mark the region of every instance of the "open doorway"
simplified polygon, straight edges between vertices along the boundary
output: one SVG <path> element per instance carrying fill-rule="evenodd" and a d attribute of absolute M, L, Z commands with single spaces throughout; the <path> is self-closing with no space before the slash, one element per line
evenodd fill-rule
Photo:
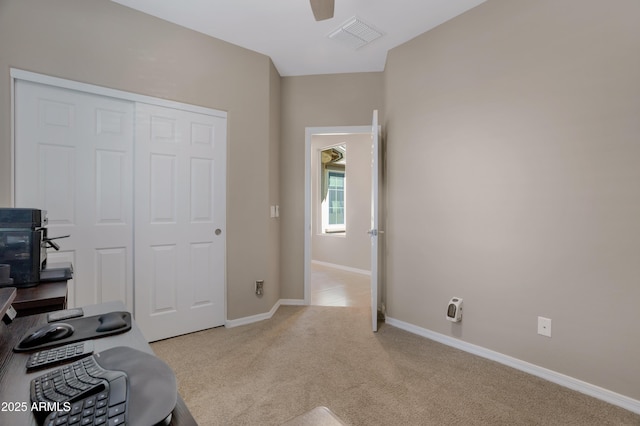
<path fill-rule="evenodd" d="M 305 204 L 305 227 L 308 231 L 305 235 L 305 304 L 330 306 L 354 306 L 367 307 L 371 304 L 370 294 L 371 264 L 369 231 L 371 208 L 371 126 L 350 126 L 307 129 Z"/>

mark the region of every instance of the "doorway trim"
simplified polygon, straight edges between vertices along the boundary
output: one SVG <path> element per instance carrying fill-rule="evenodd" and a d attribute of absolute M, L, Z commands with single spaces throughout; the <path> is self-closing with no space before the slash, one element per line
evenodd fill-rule
<path fill-rule="evenodd" d="M 359 133 L 371 133 L 371 125 L 363 125 L 359 126 L 339 126 L 317 127 L 305 127 L 305 208 L 304 212 L 305 216 L 304 221 L 304 305 L 310 305 L 311 301 L 311 241 L 312 237 L 311 210 L 311 140 L 313 135 L 341 135 Z"/>
<path fill-rule="evenodd" d="M 211 108 L 150 96 L 140 94 L 77 81 L 60 78 L 14 68 L 10 68 L 10 76 L 13 84 L 16 79 L 67 89 L 130 101 L 144 103 L 209 115 L 225 118 L 227 117 L 227 112 Z"/>

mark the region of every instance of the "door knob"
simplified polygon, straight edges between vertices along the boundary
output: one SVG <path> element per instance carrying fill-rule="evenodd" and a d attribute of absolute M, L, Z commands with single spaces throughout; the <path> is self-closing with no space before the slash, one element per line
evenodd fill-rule
<path fill-rule="evenodd" d="M 214 231 L 215 233 L 215 235 L 220 235 L 222 232 L 220 228 L 218 228 Z"/>

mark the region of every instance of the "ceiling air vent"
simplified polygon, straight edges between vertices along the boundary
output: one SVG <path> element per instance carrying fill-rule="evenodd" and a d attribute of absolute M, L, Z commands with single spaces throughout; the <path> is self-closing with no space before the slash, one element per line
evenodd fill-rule
<path fill-rule="evenodd" d="M 381 31 L 375 28 L 356 17 L 353 17 L 342 24 L 340 28 L 337 29 L 328 35 L 329 38 L 340 42 L 354 49 L 358 49 L 383 35 Z"/>

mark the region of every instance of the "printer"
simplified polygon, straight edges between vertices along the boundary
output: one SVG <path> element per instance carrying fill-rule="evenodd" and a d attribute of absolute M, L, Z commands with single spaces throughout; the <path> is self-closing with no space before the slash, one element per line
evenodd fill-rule
<path fill-rule="evenodd" d="M 51 247 L 59 251 L 60 247 L 46 235 L 48 220 L 45 210 L 29 208 L 0 208 L 0 287 L 32 287 L 43 281 L 55 281 L 72 278 L 72 268 L 70 264 L 50 265 L 54 268 L 47 268 L 47 248 Z"/>

